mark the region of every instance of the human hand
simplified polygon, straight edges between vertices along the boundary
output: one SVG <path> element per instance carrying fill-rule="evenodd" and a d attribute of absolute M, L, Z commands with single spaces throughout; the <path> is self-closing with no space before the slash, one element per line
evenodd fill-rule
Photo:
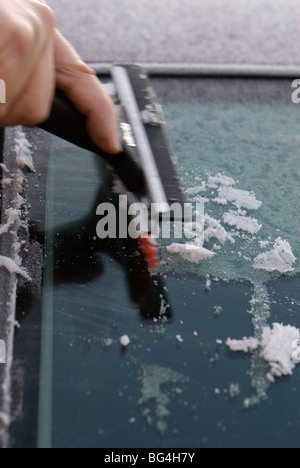
<path fill-rule="evenodd" d="M 35 126 L 45 121 L 50 113 L 55 87 L 60 88 L 86 118 L 87 129 L 94 143 L 107 153 L 114 154 L 121 152 L 121 145 L 119 133 L 118 118 L 115 107 L 92 70 L 84 63 L 73 48 L 55 27 L 55 19 L 53 11 L 47 6 L 44 0 L 0 0 L 0 78 L 6 82 L 6 104 L 0 104 L 0 126 L 24 125 L 29 126 Z"/>

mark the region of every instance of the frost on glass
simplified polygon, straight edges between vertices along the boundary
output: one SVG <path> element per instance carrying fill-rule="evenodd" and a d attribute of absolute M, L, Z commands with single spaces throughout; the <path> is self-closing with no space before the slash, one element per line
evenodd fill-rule
<path fill-rule="evenodd" d="M 281 128 L 291 121 L 290 109 L 282 107 L 279 113 L 274 113 L 272 106 L 255 104 L 247 106 L 237 104 L 220 107 L 218 111 L 205 104 L 181 104 L 180 113 L 175 104 L 169 105 L 170 121 L 170 133 L 174 132 L 174 138 L 186 195 L 189 201 L 196 201 L 200 195 L 205 202 L 205 255 L 195 257 L 182 254 L 183 246 L 174 248 L 173 242 L 165 244 L 163 270 L 174 270 L 181 274 L 190 273 L 206 279 L 206 290 L 210 291 L 212 279 L 222 281 L 251 281 L 253 293 L 248 308 L 252 319 L 253 337 L 229 337 L 228 344 L 233 351 L 251 353 L 251 382 L 254 394 L 245 400 L 244 406 L 248 407 L 265 399 L 270 386 L 278 377 L 292 373 L 296 365 L 292 360 L 293 344 L 300 331 L 292 324 L 273 324 L 272 319 L 272 306 L 267 285 L 271 280 L 299 274 L 299 215 L 296 208 L 299 174 L 298 153 L 298 134 L 293 126 Z M 191 115 L 197 115 L 197 121 L 190 129 Z M 185 136 L 180 143 L 176 136 L 179 129 Z M 279 346 L 271 345 L 278 340 Z"/>

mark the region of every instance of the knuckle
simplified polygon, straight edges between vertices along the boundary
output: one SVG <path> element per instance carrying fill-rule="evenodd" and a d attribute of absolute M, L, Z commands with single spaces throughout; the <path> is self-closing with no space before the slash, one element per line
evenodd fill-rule
<path fill-rule="evenodd" d="M 35 42 L 35 32 L 33 28 L 27 23 L 23 24 L 21 29 L 17 23 L 10 24 L 9 33 L 9 38 L 10 46 L 13 51 L 11 54 L 12 60 L 18 61 L 27 55 L 32 48 Z"/>
<path fill-rule="evenodd" d="M 11 17 L 6 23 L 2 39 L 13 52 L 13 55 L 18 59 L 25 56 L 31 50 L 47 42 L 49 35 L 55 28 L 56 20 L 53 10 L 47 5 L 43 3 L 36 3 L 34 9 L 28 10 L 22 19 L 15 17 Z"/>
<path fill-rule="evenodd" d="M 43 26 L 44 25 L 46 24 L 50 29 L 53 29 L 55 27 L 56 23 L 56 19 L 55 14 L 52 8 L 51 8 L 47 5 L 43 3 L 41 3 L 40 2 L 39 7 L 42 20 L 41 22 Z"/>
<path fill-rule="evenodd" d="M 46 24 L 43 24 L 42 20 L 40 15 L 35 14 L 31 14 L 30 21 L 28 29 L 29 30 L 28 37 L 32 44 L 40 44 L 42 41 L 43 35 L 45 34 Z"/>
<path fill-rule="evenodd" d="M 27 18 L 27 22 L 24 23 L 21 29 L 18 24 L 12 25 L 11 30 L 11 35 L 12 39 L 22 54 L 26 53 L 33 47 L 38 47 L 42 44 L 46 43 L 49 35 L 55 26 L 55 17 L 53 12 L 47 5 L 39 4 L 38 7 L 39 11 L 31 12 Z"/>

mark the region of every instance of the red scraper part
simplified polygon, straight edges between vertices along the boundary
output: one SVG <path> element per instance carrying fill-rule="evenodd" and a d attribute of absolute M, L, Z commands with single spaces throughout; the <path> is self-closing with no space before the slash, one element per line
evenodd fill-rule
<path fill-rule="evenodd" d="M 145 256 L 149 264 L 149 266 L 153 269 L 157 269 L 159 266 L 159 248 L 155 245 L 153 243 L 149 236 L 146 234 L 142 234 L 139 238 L 141 249 Z"/>

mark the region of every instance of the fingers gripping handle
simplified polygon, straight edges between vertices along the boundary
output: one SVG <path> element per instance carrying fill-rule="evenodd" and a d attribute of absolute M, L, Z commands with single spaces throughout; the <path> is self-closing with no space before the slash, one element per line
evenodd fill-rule
<path fill-rule="evenodd" d="M 70 142 L 82 148 L 100 155 L 115 171 L 129 191 L 142 191 L 144 187 L 144 179 L 142 170 L 123 142 L 123 152 L 116 155 L 110 155 L 104 152 L 97 146 L 92 141 L 87 131 L 85 118 L 75 107 L 61 91 L 57 90 L 55 94 L 51 111 L 49 118 L 42 124 L 38 127 L 54 135 Z"/>

